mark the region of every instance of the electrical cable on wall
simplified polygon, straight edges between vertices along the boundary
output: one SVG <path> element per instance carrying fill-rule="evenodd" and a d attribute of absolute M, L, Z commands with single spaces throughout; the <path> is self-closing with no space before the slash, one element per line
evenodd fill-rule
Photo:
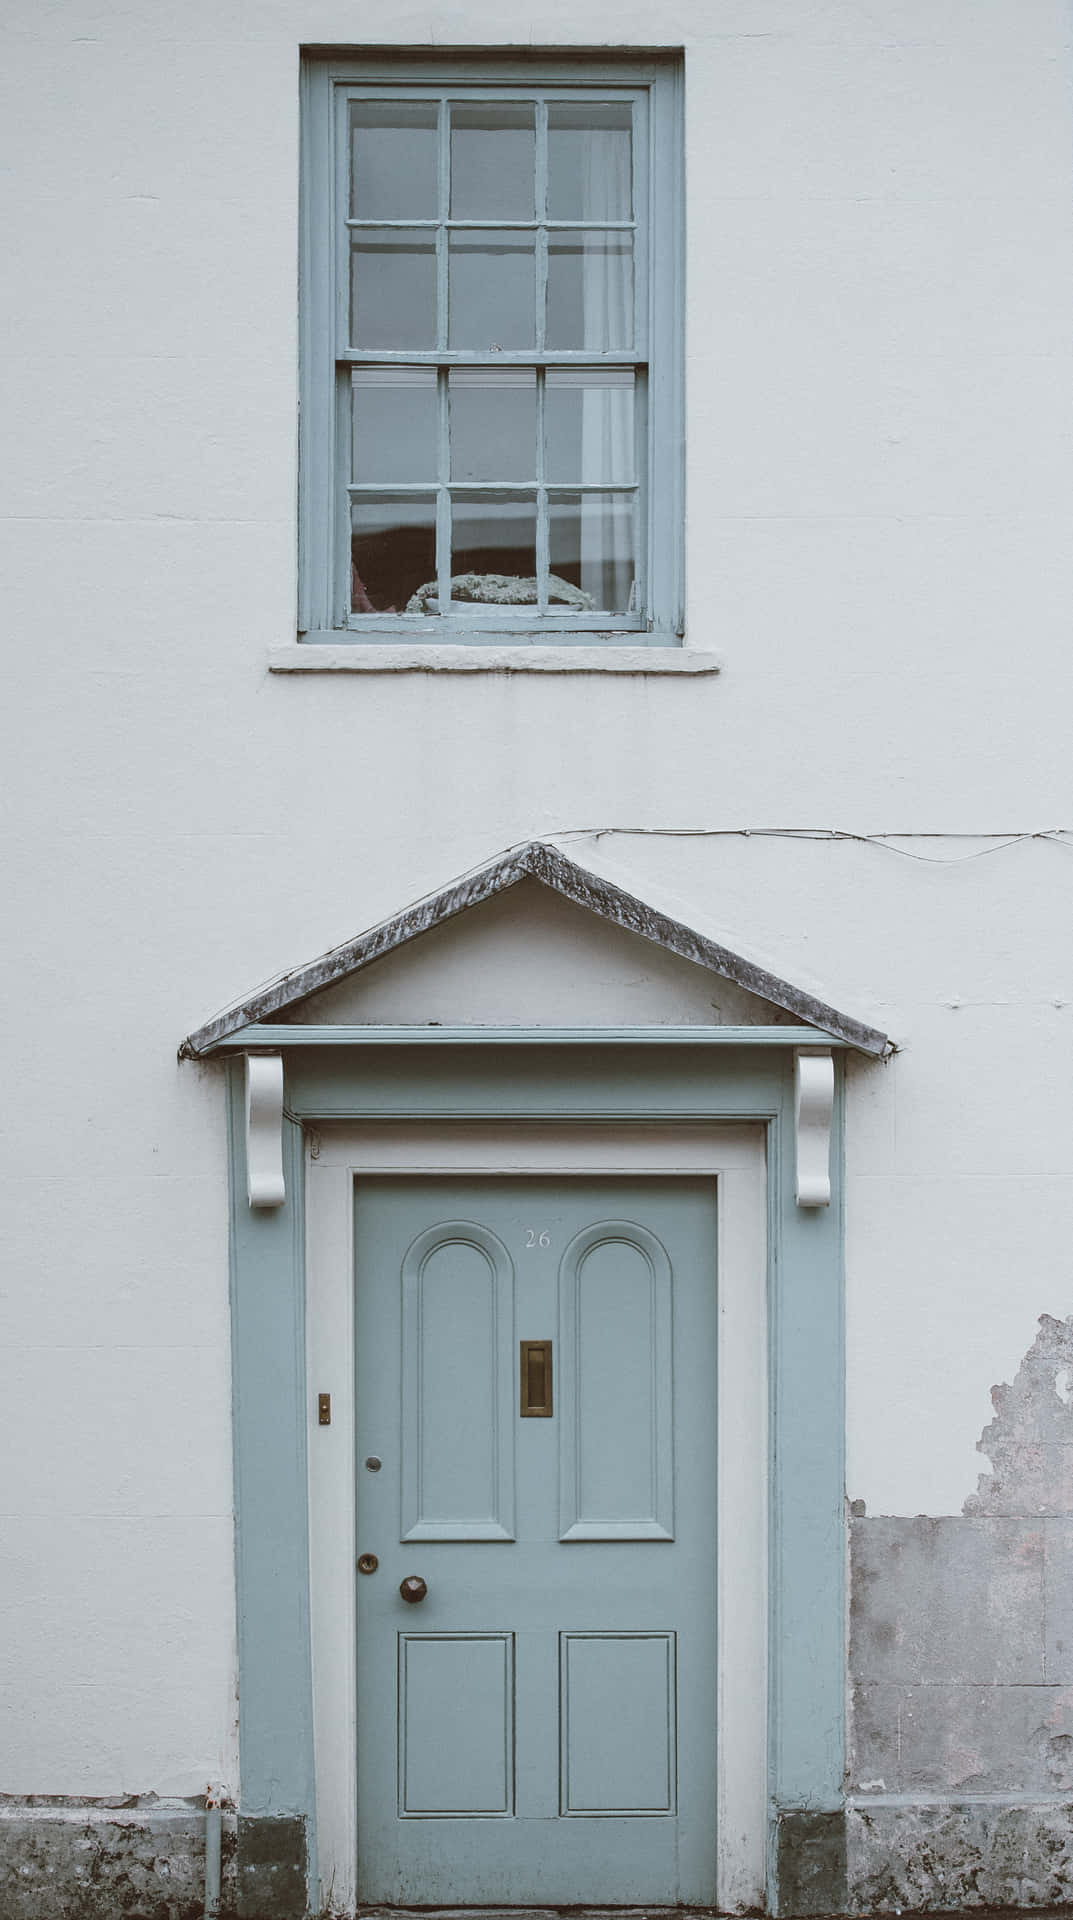
<path fill-rule="evenodd" d="M 544 837 L 556 840 L 583 838 L 598 839 L 607 836 L 672 838 L 765 838 L 821 842 L 848 842 L 876 846 L 886 851 L 929 864 L 953 866 L 1029 841 L 1047 841 L 1073 852 L 1073 829 L 1017 830 L 995 834 L 939 831 L 893 832 L 866 834 L 835 828 L 772 828 L 636 827 L 603 826 L 548 831 Z M 987 840 L 995 843 L 949 859 L 915 852 L 910 848 L 892 843 L 904 840 Z"/>

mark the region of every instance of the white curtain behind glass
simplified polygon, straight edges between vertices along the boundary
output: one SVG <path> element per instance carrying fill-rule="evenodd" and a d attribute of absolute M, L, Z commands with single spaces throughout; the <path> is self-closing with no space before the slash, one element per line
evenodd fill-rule
<path fill-rule="evenodd" d="M 581 586 L 592 594 L 596 610 L 626 611 L 632 582 L 632 512 L 626 507 L 613 515 L 607 513 L 608 497 L 581 496 Z M 583 235 L 584 347 L 598 351 L 632 339 L 632 273 L 623 273 L 622 262 L 608 247 L 609 233 Z M 620 389 L 612 374 L 606 386 L 597 374 L 598 383 L 584 393 L 582 420 L 582 478 L 586 483 L 633 477 L 629 470 L 633 396 Z M 618 131 L 591 130 L 584 133 L 583 218 L 589 220 L 617 219 L 631 204 L 631 142 Z"/>

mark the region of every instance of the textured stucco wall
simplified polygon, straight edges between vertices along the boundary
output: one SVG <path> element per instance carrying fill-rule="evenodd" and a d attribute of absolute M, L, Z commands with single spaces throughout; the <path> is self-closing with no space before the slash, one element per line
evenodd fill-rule
<path fill-rule="evenodd" d="M 515 840 L 568 827 L 777 827 L 978 834 L 1072 822 L 1064 709 L 1073 578 L 1071 71 L 1068 16 L 1057 0 L 897 0 L 882 9 L 833 0 L 679 0 L 661 12 L 607 0 L 542 0 L 511 20 L 493 0 L 381 10 L 328 0 L 129 5 L 120 0 L 15 1 L 6 14 L 1 131 L 15 292 L 5 324 L 5 451 L 0 487 L 7 665 L 5 902 L 16 961 L 2 1001 L 6 1071 L 0 1300 L 6 1628 L 0 1653 L 0 1791 L 50 1795 L 197 1794 L 211 1778 L 236 1789 L 224 1115 L 216 1070 L 175 1065 L 174 1046 L 207 1013 Z M 300 43 L 644 44 L 654 37 L 687 49 L 688 641 L 725 657 L 715 680 L 268 677 L 267 650 L 294 637 L 297 51 Z M 1065 1314 L 1073 1211 L 1069 851 L 1055 844 L 906 840 L 903 853 L 842 842 L 602 839 L 607 869 L 895 1035 L 905 1048 L 889 1067 L 853 1066 L 848 1096 L 848 1492 L 871 1516 L 960 1515 L 994 1382 L 1012 1381 L 1042 1313 Z"/>

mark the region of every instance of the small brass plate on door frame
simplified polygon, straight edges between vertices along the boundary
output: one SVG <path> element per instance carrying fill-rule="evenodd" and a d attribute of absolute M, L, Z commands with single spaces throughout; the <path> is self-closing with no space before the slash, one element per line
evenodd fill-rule
<path fill-rule="evenodd" d="M 520 1345 L 520 1413 L 522 1417 L 551 1417 L 553 1413 L 553 1382 L 552 1341 L 521 1340 Z"/>

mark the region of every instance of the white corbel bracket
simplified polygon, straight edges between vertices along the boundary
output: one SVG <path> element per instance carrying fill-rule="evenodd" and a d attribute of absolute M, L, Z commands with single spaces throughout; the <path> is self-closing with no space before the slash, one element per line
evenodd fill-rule
<path fill-rule="evenodd" d="M 830 1147 L 834 1094 L 834 1063 L 830 1049 L 795 1049 L 796 1202 L 799 1207 L 814 1208 L 829 1205 L 831 1197 Z"/>
<path fill-rule="evenodd" d="M 277 1053 L 246 1053 L 245 1058 L 247 1191 L 250 1209 L 275 1207 L 284 1203 L 285 1195 L 282 1149 L 283 1091 L 284 1082 L 282 1056 Z"/>

